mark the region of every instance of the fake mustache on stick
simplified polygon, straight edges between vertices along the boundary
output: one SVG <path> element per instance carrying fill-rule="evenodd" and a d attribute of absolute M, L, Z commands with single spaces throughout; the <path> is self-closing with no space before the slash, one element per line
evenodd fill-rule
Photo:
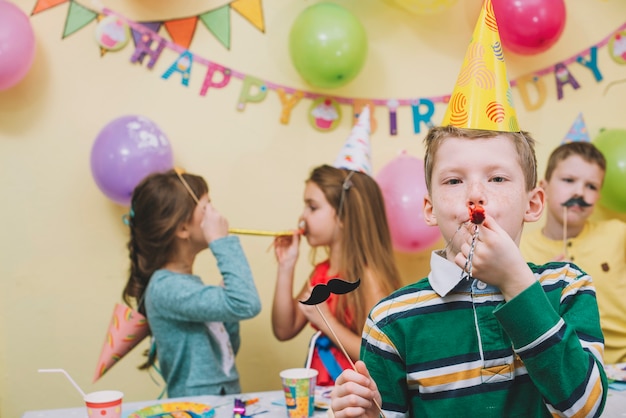
<path fill-rule="evenodd" d="M 338 279 L 330 279 L 327 284 L 319 284 L 314 287 L 308 299 L 304 301 L 300 301 L 300 303 L 308 305 L 316 305 L 325 301 L 329 298 L 331 294 L 346 294 L 356 289 L 360 284 L 360 278 L 355 282 L 349 282 Z"/>
<path fill-rule="evenodd" d="M 562 206 L 567 207 L 571 207 L 575 205 L 577 205 L 582 208 L 591 206 L 591 204 L 587 203 L 582 196 L 576 196 L 567 200 L 566 202 L 562 203 Z"/>

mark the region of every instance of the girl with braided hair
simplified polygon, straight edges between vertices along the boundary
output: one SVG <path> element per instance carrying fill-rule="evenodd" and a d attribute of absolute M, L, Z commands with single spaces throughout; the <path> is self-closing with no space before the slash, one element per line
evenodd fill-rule
<path fill-rule="evenodd" d="M 261 304 L 248 262 L 237 237 L 228 234 L 228 222 L 213 206 L 210 200 L 206 181 L 199 176 L 171 170 L 164 173 L 154 173 L 145 178 L 134 190 L 127 222 L 130 228 L 129 255 L 131 262 L 129 279 L 123 292 L 123 299 L 130 306 L 133 299 L 139 311 L 147 317 L 154 343 L 147 361 L 140 369 L 146 369 L 158 361 L 170 397 L 229 394 L 241 392 L 238 372 L 235 365 L 235 356 L 240 346 L 239 321 L 254 317 L 260 312 Z M 220 285 L 205 284 L 200 277 L 192 273 L 195 256 L 206 248 L 210 249 L 216 259 L 223 281 Z"/>

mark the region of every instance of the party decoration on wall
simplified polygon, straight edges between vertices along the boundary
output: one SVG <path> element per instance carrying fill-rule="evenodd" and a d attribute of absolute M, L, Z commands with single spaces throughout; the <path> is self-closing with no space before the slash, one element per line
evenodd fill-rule
<path fill-rule="evenodd" d="M 134 188 L 143 178 L 152 173 L 167 171 L 173 167 L 173 158 L 171 146 L 166 136 L 153 121 L 141 116 L 127 115 L 116 119 L 108 123 L 100 132 L 96 138 L 91 151 L 91 167 L 92 175 L 99 189 L 109 198 L 119 204 L 129 206 Z"/>
<path fill-rule="evenodd" d="M 517 0 L 493 0 L 493 6 L 500 25 L 500 37 L 505 50 L 522 55 L 534 55 L 545 51 L 554 45 L 563 33 L 566 20 L 566 10 L 564 0 L 526 0 L 522 2 Z"/>
<path fill-rule="evenodd" d="M 322 88 L 335 88 L 345 85 L 357 76 L 364 64 L 367 54 L 367 37 L 364 27 L 354 15 L 339 4 L 324 2 L 320 2 L 306 8 L 293 22 L 289 37 L 289 51 L 293 64 L 298 72 L 309 85 Z"/>
<path fill-rule="evenodd" d="M 341 110 L 338 102 L 332 98 L 328 97 L 319 97 L 313 101 L 309 109 L 309 121 L 314 128 L 320 131 L 326 132 L 334 130 L 337 127 L 341 117 Z"/>
<path fill-rule="evenodd" d="M 626 213 L 626 195 L 625 191 L 626 179 L 626 129 L 604 129 L 593 140 L 594 145 L 604 154 L 606 161 L 606 173 L 599 203 L 603 206 L 618 213 Z"/>
<path fill-rule="evenodd" d="M 626 65 L 626 30 L 621 30 L 616 33 L 611 37 L 609 41 L 608 46 L 610 53 L 611 58 L 616 62 L 621 65 Z"/>
<path fill-rule="evenodd" d="M 27 15 L 22 10 L 12 3 L 6 0 L 0 0 L 0 91 L 9 89 L 20 82 L 26 75 L 30 69 L 35 56 L 35 40 L 34 33 Z"/>
<path fill-rule="evenodd" d="M 93 380 L 95 382 L 123 357 L 142 341 L 149 334 L 149 327 L 145 316 L 133 309 L 125 305 L 119 303 L 114 306 L 113 315 L 106 334 L 105 341 L 102 347 L 97 366 Z"/>
<path fill-rule="evenodd" d="M 427 193 L 423 163 L 420 159 L 410 156 L 403 152 L 384 166 L 375 177 L 384 197 L 386 213 L 391 235 L 392 243 L 396 251 L 410 253 L 418 252 L 435 244 L 441 236 L 438 228 L 429 226 L 425 222 L 423 214 L 423 202 Z"/>
<path fill-rule="evenodd" d="M 486 0 L 481 10 L 474 32 L 443 120 L 442 125 L 450 125 L 463 128 L 511 132 L 520 131 L 515 110 L 512 99 L 512 94 L 498 32 L 498 26 L 491 1 Z"/>
<path fill-rule="evenodd" d="M 330 132 L 342 122 L 341 106 L 351 106 L 353 111 L 348 113 L 350 119 L 359 113 L 358 109 L 366 102 L 370 107 L 372 131 L 375 132 L 376 108 L 388 114 L 389 135 L 398 135 L 398 108 L 403 107 L 410 107 L 412 111 L 413 132 L 418 134 L 438 123 L 437 118 L 436 105 L 447 106 L 451 98 L 450 93 L 426 97 L 392 98 L 363 98 L 345 97 L 294 88 L 267 80 L 263 80 L 198 55 L 159 35 L 162 22 L 135 22 L 110 9 L 102 9 L 102 16 L 113 15 L 123 20 L 131 29 L 135 49 L 130 58 L 131 63 L 144 65 L 149 69 L 153 69 L 159 60 L 166 61 L 162 57 L 166 51 L 177 53 L 178 59 L 166 62 L 167 69 L 182 56 L 195 64 L 192 71 L 186 72 L 174 71 L 164 79 L 179 79 L 184 86 L 184 74 L 188 74 L 188 80 L 198 76 L 203 78 L 199 92 L 200 96 L 205 96 L 213 90 L 225 88 L 232 85 L 231 80 L 236 79 L 243 81 L 236 109 L 244 111 L 247 103 L 262 103 L 271 91 L 276 93 L 282 105 L 277 120 L 284 124 L 288 123 L 292 111 L 305 99 L 315 102 L 308 109 L 311 126 L 322 132 Z M 619 63 L 618 57 L 623 57 L 626 66 L 626 22 L 599 42 L 558 63 L 511 80 L 511 87 L 517 89 L 526 110 L 537 110 L 542 107 L 549 93 L 546 80 L 554 80 L 554 89 L 559 100 L 564 100 L 566 91 L 584 87 L 575 79 L 575 75 L 581 71 L 589 71 L 598 83 L 604 80 L 599 67 L 598 49 L 608 45 L 607 51 L 615 63 Z M 316 117 L 310 114 L 318 104 L 327 100 L 335 105 L 337 117 L 328 128 L 316 125 Z M 565 67 L 569 73 L 566 77 L 556 72 Z M 69 0 L 48 0 L 44 3 L 63 3 Z M 37 5 L 49 7 L 40 0 Z"/>
<path fill-rule="evenodd" d="M 587 127 L 584 121 L 582 113 L 579 114 L 561 143 L 578 142 L 591 142 Z"/>
<path fill-rule="evenodd" d="M 106 50 L 116 51 L 125 47 L 131 37 L 130 28 L 123 20 L 115 16 L 107 16 L 99 20 L 96 30 L 96 41 L 100 47 Z"/>
<path fill-rule="evenodd" d="M 455 4 L 458 0 L 383 0 L 387 3 L 412 13 L 419 15 L 428 15 L 437 14 L 446 11 Z"/>
<path fill-rule="evenodd" d="M 264 33 L 265 26 L 262 8 L 262 0 L 234 0 L 223 6 L 192 16 L 181 18 L 164 20 L 159 22 L 143 22 L 157 32 L 163 26 L 174 43 L 188 49 L 194 36 L 198 20 L 206 27 L 225 48 L 230 49 L 231 10 L 235 11 L 259 30 Z M 31 15 L 39 13 L 64 3 L 70 3 L 63 33 L 64 38 L 76 32 L 102 15 L 99 11 L 94 11 L 73 0 L 37 0 Z M 112 51 L 117 49 L 105 48 Z"/>
<path fill-rule="evenodd" d="M 337 157 L 333 165 L 334 167 L 357 171 L 372 175 L 371 153 L 370 130 L 370 114 L 369 107 L 364 107 L 360 115 L 357 123 L 352 129 L 351 133 L 345 143 Z"/>

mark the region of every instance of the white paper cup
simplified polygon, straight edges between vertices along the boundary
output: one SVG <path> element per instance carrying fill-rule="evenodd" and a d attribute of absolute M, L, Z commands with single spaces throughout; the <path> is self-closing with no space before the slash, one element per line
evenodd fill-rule
<path fill-rule="evenodd" d="M 307 418 L 313 416 L 314 410 L 314 400 L 316 383 L 318 372 L 317 370 L 308 368 L 295 368 L 284 370 L 280 372 L 285 398 L 288 416 L 291 418 Z"/>
<path fill-rule="evenodd" d="M 122 414 L 122 404 L 123 392 L 112 390 L 106 390 L 104 391 L 100 391 L 89 393 L 84 396 L 84 400 L 87 408 L 88 418 L 121 418 Z"/>

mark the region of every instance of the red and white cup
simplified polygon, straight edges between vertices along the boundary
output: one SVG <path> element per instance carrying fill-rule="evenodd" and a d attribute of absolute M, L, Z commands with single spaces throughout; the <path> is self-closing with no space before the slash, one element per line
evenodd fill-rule
<path fill-rule="evenodd" d="M 122 414 L 122 404 L 123 392 L 112 390 L 105 390 L 86 394 L 84 398 L 89 418 L 121 418 Z"/>

